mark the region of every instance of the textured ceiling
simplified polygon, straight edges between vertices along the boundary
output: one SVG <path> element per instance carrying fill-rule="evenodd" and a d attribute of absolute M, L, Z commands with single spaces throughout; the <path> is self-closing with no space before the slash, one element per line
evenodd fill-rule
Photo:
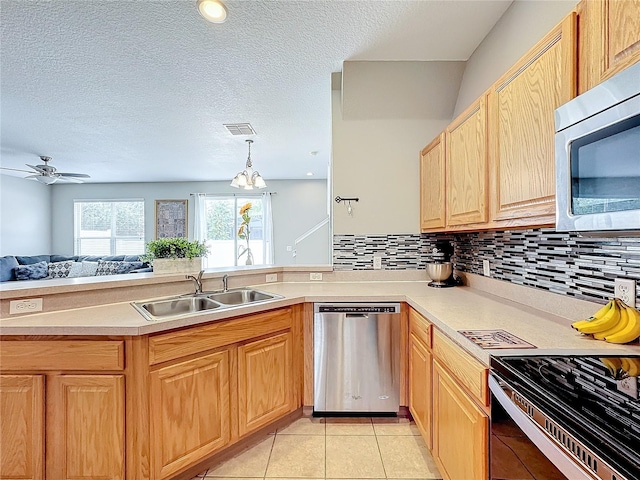
<path fill-rule="evenodd" d="M 90 0 L 1 0 L 0 79 L 1 162 L 3 167 L 24 168 L 24 163 L 41 164 L 36 155 L 49 155 L 60 171 L 89 173 L 93 182 L 228 180 L 244 166 L 246 152 L 245 137 L 232 137 L 221 124 L 249 121 L 257 131 L 252 151 L 254 166 L 267 179 L 305 178 L 308 171 L 325 178 L 331 150 L 330 73 L 340 71 L 344 60 L 466 60 L 508 7 L 511 0 L 483 1 L 374 1 L 320 1 L 247 0 L 226 2 L 229 14 L 226 24 L 210 24 L 199 16 L 194 0 L 124 1 Z"/>

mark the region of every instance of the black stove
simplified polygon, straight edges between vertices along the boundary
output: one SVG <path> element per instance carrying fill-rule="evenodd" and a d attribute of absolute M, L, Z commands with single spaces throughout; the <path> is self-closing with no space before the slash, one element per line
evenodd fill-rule
<path fill-rule="evenodd" d="M 492 357 L 491 362 L 494 376 L 510 385 L 518 393 L 516 397 L 525 399 L 520 406 L 525 412 L 532 405 L 545 413 L 552 421 L 548 423 L 547 433 L 554 437 L 570 455 L 577 457 L 586 455 L 583 450 L 572 445 L 571 441 L 565 439 L 565 433 L 569 434 L 603 461 L 611 466 L 626 478 L 640 480 L 640 402 L 638 398 L 638 374 L 640 370 L 640 357 L 550 356 L 527 356 L 523 357 Z"/>

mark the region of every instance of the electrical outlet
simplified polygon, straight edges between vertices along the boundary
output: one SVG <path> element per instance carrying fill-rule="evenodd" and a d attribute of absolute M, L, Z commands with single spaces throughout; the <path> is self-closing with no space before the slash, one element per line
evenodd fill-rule
<path fill-rule="evenodd" d="M 26 314 L 31 313 L 38 312 L 42 311 L 43 307 L 43 298 L 33 298 L 30 299 L 10 301 L 10 314 Z"/>
<path fill-rule="evenodd" d="M 483 275 L 489 277 L 491 276 L 490 265 L 489 260 L 483 260 Z"/>
<path fill-rule="evenodd" d="M 286 247 L 286 251 L 288 252 L 292 252 L 293 251 L 293 247 L 291 245 L 287 245 Z"/>
<path fill-rule="evenodd" d="M 266 280 L 265 278 L 266 283 L 276 282 L 278 281 L 278 277 L 277 273 L 275 274 L 266 274 Z"/>
<path fill-rule="evenodd" d="M 322 273 L 310 273 L 310 280 L 313 281 L 321 281 L 323 276 Z"/>
<path fill-rule="evenodd" d="M 634 399 L 638 399 L 638 382 L 637 377 L 628 377 L 617 381 L 617 390 L 625 394 Z"/>
<path fill-rule="evenodd" d="M 616 278 L 614 288 L 614 296 L 630 306 L 635 307 L 636 291 L 636 281 L 631 279 Z"/>
<path fill-rule="evenodd" d="M 374 255 L 373 258 L 373 268 L 374 270 L 378 270 L 382 269 L 382 257 L 377 255 Z"/>

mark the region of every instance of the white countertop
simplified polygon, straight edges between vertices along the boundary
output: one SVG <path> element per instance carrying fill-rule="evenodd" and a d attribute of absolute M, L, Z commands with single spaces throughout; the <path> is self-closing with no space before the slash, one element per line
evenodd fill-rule
<path fill-rule="evenodd" d="M 290 305 L 302 302 L 391 301 L 406 302 L 423 315 L 481 361 L 488 363 L 490 355 L 533 355 L 540 354 L 611 355 L 640 354 L 640 345 L 615 345 L 580 335 L 569 327 L 570 323 L 579 318 L 572 318 L 570 310 L 561 317 L 469 287 L 439 289 L 427 287 L 427 281 L 352 281 L 347 282 L 315 282 L 273 283 L 253 286 L 260 290 L 282 295 L 283 299 L 245 306 L 209 312 L 180 319 L 152 322 L 147 320 L 127 302 L 0 319 L 0 335 L 121 335 L 128 336 L 145 335 Z M 504 329 L 539 348 L 535 349 L 484 350 L 456 332 L 460 330 L 480 330 L 485 329 Z"/>

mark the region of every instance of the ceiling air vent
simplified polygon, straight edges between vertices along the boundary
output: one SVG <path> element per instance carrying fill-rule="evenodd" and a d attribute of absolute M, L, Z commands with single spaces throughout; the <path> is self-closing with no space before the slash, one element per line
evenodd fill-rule
<path fill-rule="evenodd" d="M 252 126 L 248 123 L 234 123 L 232 124 L 223 124 L 232 135 L 255 135 L 256 133 Z"/>

